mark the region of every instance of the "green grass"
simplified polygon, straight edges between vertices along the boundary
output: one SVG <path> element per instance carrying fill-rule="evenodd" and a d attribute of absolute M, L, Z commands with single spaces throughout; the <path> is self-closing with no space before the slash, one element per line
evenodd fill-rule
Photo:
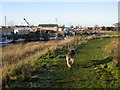
<path fill-rule="evenodd" d="M 110 68 L 112 64 L 112 59 L 110 58 L 110 54 L 105 52 L 104 50 L 106 45 L 110 43 L 113 39 L 114 38 L 105 38 L 101 39 L 94 39 L 87 41 L 89 42 L 84 43 L 81 45 L 77 46 L 78 48 L 78 52 L 75 58 L 75 62 L 71 69 L 69 69 L 66 65 L 65 54 L 67 53 L 68 49 L 65 45 L 64 48 L 58 48 L 56 51 L 52 52 L 51 51 L 47 54 L 39 58 L 39 60 L 35 61 L 35 67 L 33 67 L 33 70 L 30 77 L 27 79 L 26 79 L 20 80 L 17 79 L 11 80 L 9 85 L 5 87 L 10 87 L 10 88 L 14 87 L 18 87 L 43 88 L 120 88 L 119 81 L 120 80 L 116 72 L 118 72 L 118 67 L 112 68 L 112 71 Z M 16 76 L 18 78 L 21 74 Z"/>

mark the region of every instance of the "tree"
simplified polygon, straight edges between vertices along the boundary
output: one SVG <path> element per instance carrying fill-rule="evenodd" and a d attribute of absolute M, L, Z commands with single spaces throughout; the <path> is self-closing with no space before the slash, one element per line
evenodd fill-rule
<path fill-rule="evenodd" d="M 76 29 L 79 29 L 79 26 L 76 26 Z"/>
<path fill-rule="evenodd" d="M 115 27 L 120 27 L 120 22 L 113 24 Z"/>
<path fill-rule="evenodd" d="M 50 35 L 44 32 L 43 35 L 44 40 L 47 41 L 49 40 Z"/>
<path fill-rule="evenodd" d="M 109 31 L 110 31 L 110 27 L 106 27 L 106 30 Z"/>
<path fill-rule="evenodd" d="M 65 25 L 63 25 L 62 27 L 63 31 L 65 29 Z"/>
<path fill-rule="evenodd" d="M 72 26 L 71 24 L 71 28 L 74 28 L 73 24 Z"/>
<path fill-rule="evenodd" d="M 120 22 L 113 24 L 115 27 L 118 27 L 113 29 L 116 31 L 116 30 L 120 31 Z"/>
<path fill-rule="evenodd" d="M 65 25 L 61 26 L 64 28 L 65 28 Z"/>

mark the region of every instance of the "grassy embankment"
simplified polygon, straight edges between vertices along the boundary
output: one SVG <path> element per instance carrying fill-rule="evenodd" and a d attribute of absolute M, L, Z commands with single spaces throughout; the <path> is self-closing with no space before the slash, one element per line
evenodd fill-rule
<path fill-rule="evenodd" d="M 118 49 L 117 48 L 117 44 L 116 42 L 117 38 L 103 38 L 99 39 L 95 39 L 88 41 L 90 42 L 84 41 L 80 46 L 80 40 L 76 41 L 72 41 L 72 43 L 68 45 L 65 45 L 57 47 L 54 51 L 52 50 L 38 58 L 37 57 L 38 60 L 28 64 L 23 64 L 22 66 L 18 67 L 14 67 L 14 72 L 9 73 L 9 81 L 7 86 L 5 87 L 38 87 L 42 88 L 47 87 L 68 88 L 113 88 L 117 87 L 116 88 L 120 87 L 119 81 L 120 81 L 118 74 L 119 69 L 118 66 L 118 53 L 116 53 Z M 73 69 L 71 70 L 67 67 L 66 66 L 65 55 L 70 47 L 77 47 L 78 49 L 78 53 L 75 59 L 75 64 L 73 65 Z"/>
<path fill-rule="evenodd" d="M 92 40 L 79 48 L 79 52 L 75 59 L 76 61 L 74 65 L 72 70 L 70 71 L 69 71 L 65 68 L 60 70 L 61 73 L 59 77 L 61 79 L 57 81 L 58 83 L 57 87 L 61 88 L 119 88 L 120 86 L 119 82 L 120 80 L 119 74 L 118 61 L 118 54 L 117 50 L 118 50 L 116 41 L 113 41 L 116 39 L 105 38 L 107 39 L 100 39 Z"/>
<path fill-rule="evenodd" d="M 33 42 L 25 44 L 17 45 L 15 45 L 3 48 L 2 53 L 2 64 L 3 62 L 2 71 L 2 77 L 3 85 L 4 87 L 7 83 L 8 85 L 10 80 L 11 81 L 13 79 L 24 79 L 28 78 L 32 71 L 34 71 L 34 66 L 36 66 L 35 61 L 39 59 L 42 56 L 46 54 L 50 54 L 49 53 L 54 51 L 55 50 L 60 47 L 66 46 L 67 44 L 68 48 L 70 48 L 69 44 L 74 42 L 74 37 L 66 40 L 57 40 L 45 42 Z M 15 78 L 12 78 L 13 77 Z"/>

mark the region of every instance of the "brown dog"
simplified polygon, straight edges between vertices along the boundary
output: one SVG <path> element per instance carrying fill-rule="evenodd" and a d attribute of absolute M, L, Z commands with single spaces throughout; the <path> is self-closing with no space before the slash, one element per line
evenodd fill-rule
<path fill-rule="evenodd" d="M 74 62 L 74 58 L 76 53 L 76 49 L 74 48 L 70 50 L 69 51 L 67 55 L 66 54 L 67 65 L 70 69 L 71 67 Z"/>

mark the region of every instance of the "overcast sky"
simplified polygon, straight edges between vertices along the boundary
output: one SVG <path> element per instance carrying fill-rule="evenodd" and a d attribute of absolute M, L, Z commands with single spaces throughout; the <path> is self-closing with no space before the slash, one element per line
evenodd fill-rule
<path fill-rule="evenodd" d="M 118 2 L 3 2 L 0 4 L 2 5 L 1 8 L 2 15 L 1 13 L 0 16 L 2 20 L 0 20 L 0 24 L 3 25 L 4 25 L 5 20 L 4 19 L 5 15 L 7 18 L 7 25 L 26 25 L 25 21 L 22 19 L 24 18 L 32 25 L 36 25 L 44 23 L 56 23 L 56 19 L 57 17 L 57 22 L 59 25 L 63 25 L 70 26 L 71 23 L 71 25 L 88 26 L 93 26 L 97 24 L 97 25 L 102 26 L 111 26 L 115 23 L 118 22 Z"/>

